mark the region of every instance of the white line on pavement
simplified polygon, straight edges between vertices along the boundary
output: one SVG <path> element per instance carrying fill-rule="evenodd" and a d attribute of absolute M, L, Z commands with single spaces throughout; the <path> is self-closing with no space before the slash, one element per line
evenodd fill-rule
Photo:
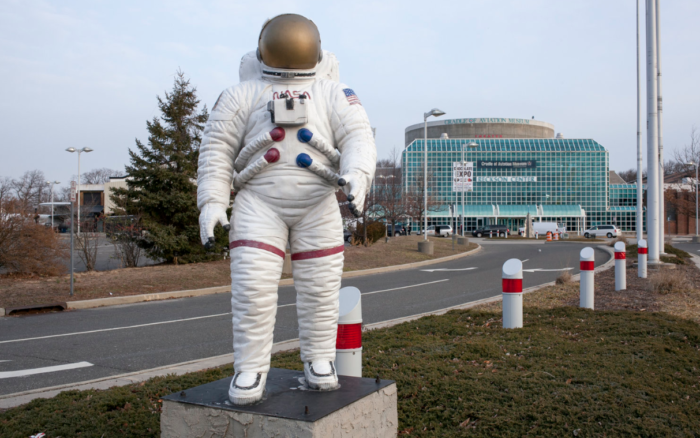
<path fill-rule="evenodd" d="M 104 332 L 127 329 L 144 327 L 181 322 L 231 315 L 231 312 L 225 313 L 173 320 L 126 326 L 78 332 L 60 334 L 20 339 L 0 341 L 0 344 L 12 343 L 19 342 L 52 338 Z M 447 279 L 446 279 L 406 286 L 383 290 L 363 293 L 362 295 L 367 295 L 391 291 L 404 289 L 422 286 L 446 281 L 450 281 Z M 295 303 L 276 306 L 279 308 L 294 306 L 297 304 Z"/>
<path fill-rule="evenodd" d="M 76 363 L 54 366 L 31 369 L 22 370 L 6 372 L 0 372 L 0 379 L 16 377 L 20 377 L 32 375 L 74 369 L 88 367 L 93 366 L 93 364 L 88 362 L 80 362 Z"/>
<path fill-rule="evenodd" d="M 523 272 L 527 272 L 531 273 L 538 272 L 550 272 L 565 271 L 575 269 L 572 267 L 565 267 L 567 268 L 553 269 L 542 269 L 540 268 L 523 270 Z"/>
<path fill-rule="evenodd" d="M 367 295 L 374 294 L 391 291 L 410 288 L 422 286 L 437 283 L 448 281 L 450 280 L 448 279 L 442 279 L 444 280 L 440 280 L 424 283 L 401 287 L 400 287 L 389 289 L 364 293 L 361 295 Z"/>
<path fill-rule="evenodd" d="M 125 329 L 136 328 L 157 325 L 202 319 L 217 317 L 231 314 L 231 312 L 226 313 L 211 315 L 188 318 L 150 323 L 121 327 L 117 327 L 111 328 L 69 333 L 37 337 L 11 340 L 0 341 L 0 344 L 42 339 L 77 335 L 94 333 L 111 331 Z"/>
<path fill-rule="evenodd" d="M 361 293 L 361 295 L 367 295 L 381 293 L 385 292 L 398 290 L 405 289 L 422 286 L 447 281 L 450 279 L 444 279 L 440 280 L 412 285 L 400 287 L 388 289 L 376 291 Z M 284 307 L 295 306 L 295 302 L 290 304 L 282 305 L 278 306 L 278 308 Z"/>

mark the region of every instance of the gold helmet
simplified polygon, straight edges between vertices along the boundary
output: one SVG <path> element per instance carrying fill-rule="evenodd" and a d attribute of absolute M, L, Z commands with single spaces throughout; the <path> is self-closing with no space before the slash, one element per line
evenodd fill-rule
<path fill-rule="evenodd" d="M 294 14 L 281 14 L 266 22 L 262 29 L 259 37 L 257 55 L 259 60 L 269 67 L 287 69 L 313 69 L 322 58 L 322 53 L 320 35 L 316 25 L 310 20 L 300 15 Z"/>

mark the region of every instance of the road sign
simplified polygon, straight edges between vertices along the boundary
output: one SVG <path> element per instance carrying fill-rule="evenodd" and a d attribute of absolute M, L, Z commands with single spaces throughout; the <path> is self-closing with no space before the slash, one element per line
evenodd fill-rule
<path fill-rule="evenodd" d="M 77 185 L 76 181 L 71 181 L 71 185 L 70 198 L 71 202 L 75 202 L 76 200 L 77 189 Z"/>

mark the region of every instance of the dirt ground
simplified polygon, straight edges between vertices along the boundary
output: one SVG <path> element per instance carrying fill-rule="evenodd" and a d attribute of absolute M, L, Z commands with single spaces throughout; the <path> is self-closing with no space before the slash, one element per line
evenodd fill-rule
<path fill-rule="evenodd" d="M 22 277 L 7 275 L 0 275 L 0 307 L 12 307 L 127 295 L 206 288 L 230 284 L 230 273 L 229 260 L 215 262 L 183 265 L 162 265 L 75 274 L 74 297 L 69 296 L 70 284 L 69 276 L 51 277 Z M 429 256 L 417 252 L 417 244 L 421 236 L 401 236 L 390 239 L 386 244 L 383 239 L 368 248 L 360 247 L 345 247 L 345 271 L 360 270 L 409 263 L 453 255 L 476 248 L 476 244 L 471 244 L 466 247 L 455 246 L 455 251 L 452 250 L 452 240 L 445 238 L 430 238 L 434 243 L 434 256 Z"/>
<path fill-rule="evenodd" d="M 700 323 L 700 271 L 689 258 L 686 264 L 676 265 L 675 270 L 661 271 L 648 270 L 648 279 L 642 279 L 637 276 L 637 267 L 632 263 L 637 259 L 627 256 L 627 290 L 615 292 L 614 267 L 595 276 L 595 310 L 627 310 L 641 312 L 664 312 Z M 549 287 L 524 295 L 524 308 L 553 308 L 579 305 L 579 292 L 580 286 L 578 282 L 571 282 Z M 654 290 L 654 284 L 670 280 L 674 285 L 672 292 L 659 292 Z M 485 305 L 483 308 L 492 309 L 501 307 L 501 301 Z"/>

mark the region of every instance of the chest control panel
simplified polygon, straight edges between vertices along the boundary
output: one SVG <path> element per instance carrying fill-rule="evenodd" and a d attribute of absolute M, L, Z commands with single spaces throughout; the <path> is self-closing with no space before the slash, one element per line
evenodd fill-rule
<path fill-rule="evenodd" d="M 281 93 L 278 99 L 270 100 L 267 105 L 267 109 L 271 114 L 271 122 L 279 126 L 300 126 L 308 123 L 306 96 L 302 94 L 297 100 L 287 93 Z"/>

